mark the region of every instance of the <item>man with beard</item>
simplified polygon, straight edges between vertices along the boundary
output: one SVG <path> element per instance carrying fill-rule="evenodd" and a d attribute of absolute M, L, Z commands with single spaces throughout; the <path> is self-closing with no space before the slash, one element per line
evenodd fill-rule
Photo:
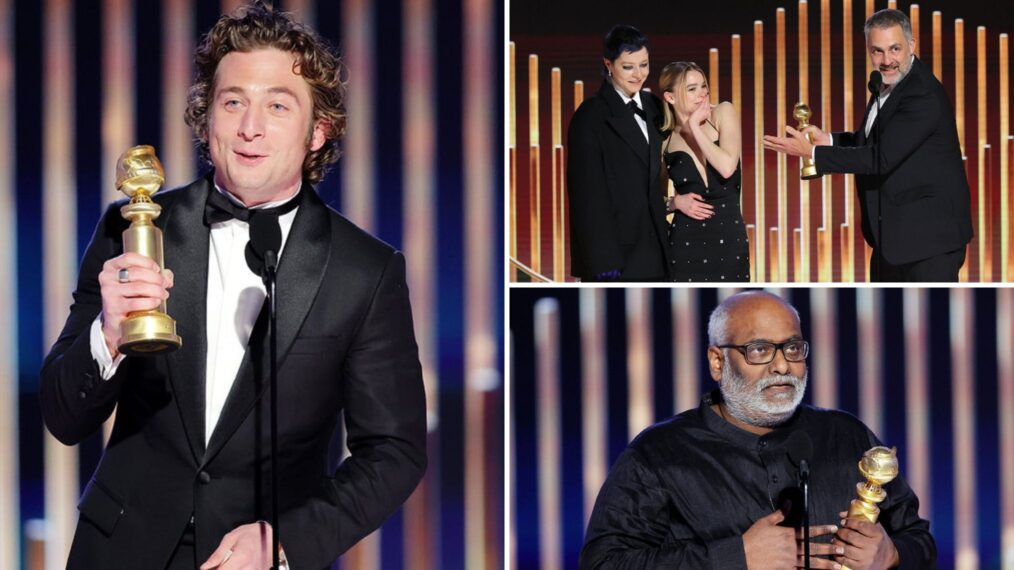
<path fill-rule="evenodd" d="M 788 569 L 804 566 L 797 469 L 790 460 L 788 442 L 809 437 L 816 452 L 810 458 L 810 556 L 810 568 L 830 569 L 935 568 L 936 550 L 928 522 L 918 516 L 918 499 L 901 476 L 884 486 L 887 494 L 877 523 L 843 520 L 860 476 L 855 466 L 865 450 L 882 444 L 858 419 L 844 412 L 820 409 L 801 404 L 806 386 L 809 345 L 803 337 L 796 310 L 776 295 L 756 291 L 733 295 L 718 306 L 710 316 L 707 358 L 711 375 L 720 387 L 704 396 L 700 405 L 643 431 L 618 458 L 598 496 L 589 524 L 581 559 L 581 568 L 645 568 Z"/>
<path fill-rule="evenodd" d="M 862 216 L 862 232 L 872 249 L 870 268 L 872 281 L 890 282 L 903 281 L 956 282 L 965 259 L 966 247 L 972 236 L 970 198 L 953 111 L 946 90 L 928 66 L 916 56 L 911 22 L 903 12 L 887 8 L 872 15 L 864 25 L 866 45 L 873 68 L 883 75 L 878 94 L 879 107 L 871 96 L 864 119 L 855 132 L 826 133 L 814 125 L 801 132 L 786 126 L 787 137 L 764 136 L 764 148 L 804 158 L 813 158 L 819 174 L 854 172 Z"/>

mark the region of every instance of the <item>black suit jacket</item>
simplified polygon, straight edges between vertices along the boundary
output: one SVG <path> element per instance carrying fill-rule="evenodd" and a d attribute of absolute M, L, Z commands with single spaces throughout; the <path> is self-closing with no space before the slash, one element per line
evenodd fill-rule
<path fill-rule="evenodd" d="M 641 91 L 640 97 L 646 116 L 649 136 L 647 142 L 631 110 L 627 108 L 611 83 L 606 80 L 596 95 L 583 102 L 572 117 L 568 130 L 567 189 L 569 198 L 571 245 L 571 271 L 574 276 L 590 279 L 603 272 L 620 269 L 624 280 L 660 280 L 667 276 L 665 236 L 665 207 L 660 178 L 661 135 L 657 127 L 662 114 L 656 98 L 647 91 Z"/>
<path fill-rule="evenodd" d="M 266 310 L 258 317 L 244 358 L 215 430 L 205 446 L 206 299 L 209 229 L 202 223 L 206 196 L 213 188 L 209 176 L 184 188 L 155 195 L 163 210 L 157 221 L 164 231 L 165 263 L 176 274 L 167 309 L 177 322 L 183 348 L 170 355 L 126 358 L 109 381 L 102 380 L 90 350 L 89 327 L 102 308 L 97 276 L 104 261 L 122 253 L 121 233 L 127 226 L 115 203 L 102 218 L 85 255 L 67 323 L 43 365 L 40 391 L 45 424 L 60 441 L 72 446 L 97 431 L 116 406 L 115 425 L 101 461 L 79 502 L 80 517 L 68 564 L 69 568 L 163 568 L 193 514 L 198 562 L 207 558 L 227 532 L 240 525 L 271 518 Z M 279 380 L 279 496 L 282 545 L 294 568 L 323 568 L 381 523 L 407 498 L 425 470 L 425 404 L 402 256 L 325 206 L 305 181 L 303 198 L 281 257 L 277 281 Z M 335 468 L 327 453 L 343 409 L 350 457 Z"/>
<path fill-rule="evenodd" d="M 972 236 L 969 190 L 962 161 L 954 113 L 944 88 L 927 67 L 915 57 L 910 73 L 895 86 L 876 119 L 868 138 L 865 134 L 865 124 L 875 99 L 871 98 L 864 119 L 855 133 L 833 133 L 833 146 L 817 146 L 814 154 L 819 173 L 855 173 L 862 216 L 862 230 L 867 243 L 879 251 L 890 264 L 898 265 L 913 262 L 960 249 L 968 243 Z M 883 191 L 882 236 L 878 235 L 879 187 Z M 876 173 L 876 147 L 880 145 L 882 184 L 878 184 Z M 877 123 L 882 141 L 877 140 Z"/>

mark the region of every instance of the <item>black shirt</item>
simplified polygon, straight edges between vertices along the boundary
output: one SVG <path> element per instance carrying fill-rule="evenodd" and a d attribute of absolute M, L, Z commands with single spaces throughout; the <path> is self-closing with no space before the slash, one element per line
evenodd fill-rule
<path fill-rule="evenodd" d="M 784 498 L 797 492 L 797 471 L 787 456 L 785 443 L 792 432 L 802 429 L 813 441 L 813 454 L 810 463 L 810 526 L 840 524 L 840 514 L 856 496 L 856 484 L 863 479 L 856 467 L 864 451 L 881 444 L 863 423 L 848 413 L 802 405 L 787 423 L 760 437 L 732 425 L 709 408 L 722 398 L 717 390 L 705 395 L 699 406 L 646 429 L 624 451 L 613 466 L 595 502 L 581 556 L 581 568 L 746 568 L 742 534 L 757 520 L 785 504 Z M 888 497 L 881 503 L 879 520 L 898 549 L 902 568 L 935 568 L 936 545 L 929 531 L 929 522 L 918 517 L 918 499 L 901 475 L 884 487 Z"/>

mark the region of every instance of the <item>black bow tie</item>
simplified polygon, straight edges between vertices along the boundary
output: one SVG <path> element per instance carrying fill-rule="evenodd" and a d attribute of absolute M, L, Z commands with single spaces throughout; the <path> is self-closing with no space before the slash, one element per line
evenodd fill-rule
<path fill-rule="evenodd" d="M 644 110 L 640 107 L 638 105 L 634 100 L 628 101 L 627 107 L 635 114 L 639 116 L 646 121 L 646 115 Z"/>
<path fill-rule="evenodd" d="M 302 198 L 303 190 L 299 191 L 295 197 L 284 204 L 270 208 L 250 209 L 236 204 L 216 189 L 212 188 L 209 193 L 205 208 L 204 222 L 209 228 L 211 224 L 223 222 L 233 219 L 237 219 L 249 223 L 252 214 L 272 214 L 280 216 L 291 211 L 298 206 Z"/>

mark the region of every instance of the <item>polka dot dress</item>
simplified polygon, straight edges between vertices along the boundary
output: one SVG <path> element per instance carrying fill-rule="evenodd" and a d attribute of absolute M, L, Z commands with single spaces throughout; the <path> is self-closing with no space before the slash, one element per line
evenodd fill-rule
<path fill-rule="evenodd" d="M 678 194 L 696 193 L 714 208 L 714 215 L 706 220 L 696 220 L 677 210 L 669 229 L 670 269 L 674 281 L 719 283 L 726 282 L 742 282 L 750 280 L 749 249 L 745 227 L 740 208 L 741 166 L 726 180 L 711 165 L 707 164 L 708 183 L 704 183 L 692 157 L 683 150 L 665 153 L 664 160 Z"/>

